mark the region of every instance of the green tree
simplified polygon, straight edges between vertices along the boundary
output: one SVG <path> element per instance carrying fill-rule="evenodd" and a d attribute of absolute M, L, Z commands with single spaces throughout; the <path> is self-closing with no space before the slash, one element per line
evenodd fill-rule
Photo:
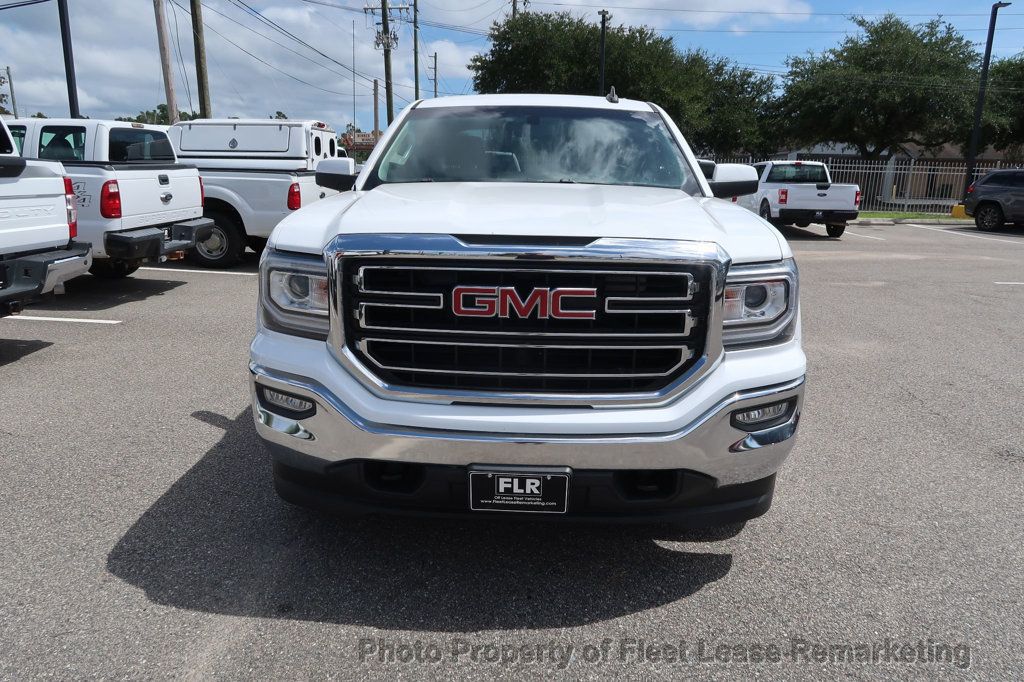
<path fill-rule="evenodd" d="M 38 111 L 33 114 L 29 117 L 31 118 L 44 119 L 48 118 L 43 112 L 39 111 Z"/>
<path fill-rule="evenodd" d="M 114 120 L 120 121 L 165 125 L 170 125 L 170 118 L 168 112 L 167 104 L 162 103 L 157 105 L 155 109 L 143 111 L 133 117 L 118 117 Z M 187 112 L 179 111 L 179 119 L 184 121 L 197 119 L 200 116 L 195 112 Z"/>
<path fill-rule="evenodd" d="M 606 46 L 606 84 L 615 87 L 619 96 L 655 102 L 668 111 L 697 151 L 727 154 L 743 151 L 762 151 L 771 146 L 765 127 L 774 92 L 773 78 L 739 67 L 727 60 L 700 51 L 678 52 L 671 40 L 646 27 L 609 27 Z M 596 95 L 599 83 L 599 26 L 566 13 L 547 14 L 528 12 L 492 25 L 490 50 L 470 61 L 475 90 L 482 93 L 551 93 Z"/>
<path fill-rule="evenodd" d="M 1013 57 L 997 61 L 991 66 L 985 111 L 982 144 L 982 150 L 987 143 L 996 149 L 1005 151 L 1010 159 L 1016 161 L 1024 160 L 1024 53 Z"/>
<path fill-rule="evenodd" d="M 970 122 L 973 102 L 971 83 L 977 81 L 979 55 L 971 43 L 947 23 L 937 19 L 913 26 L 892 14 L 873 20 L 857 17 L 851 19 L 863 32 L 846 38 L 838 46 L 816 56 L 790 58 L 779 120 L 795 143 L 810 144 L 834 142 L 852 145 L 866 158 L 877 158 L 894 153 L 902 144 L 913 143 L 930 149 L 951 142 L 963 143 Z"/>
<path fill-rule="evenodd" d="M 288 120 L 288 115 L 281 111 L 276 111 L 275 114 L 271 118 L 275 120 Z"/>

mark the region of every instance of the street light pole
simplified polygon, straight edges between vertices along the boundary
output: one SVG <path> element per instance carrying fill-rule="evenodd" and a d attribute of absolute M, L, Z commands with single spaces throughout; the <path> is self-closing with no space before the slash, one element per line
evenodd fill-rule
<path fill-rule="evenodd" d="M 70 114 L 70 118 L 81 118 L 78 98 L 76 77 L 68 12 L 67 0 L 57 0 L 60 29 L 62 44 Z"/>
<path fill-rule="evenodd" d="M 988 73 L 991 59 L 991 55 L 998 10 L 1013 4 L 1010 2 L 996 2 L 992 6 L 986 45 L 982 67 L 978 95 L 974 115 L 974 124 L 968 150 L 966 175 L 963 190 L 963 196 L 967 195 L 967 189 L 972 182 L 975 170 L 977 152 L 980 139 L 982 117 L 987 85 Z"/>
<path fill-rule="evenodd" d="M 605 96 L 605 65 L 606 43 L 607 21 L 610 15 L 607 10 L 603 9 L 598 13 L 601 17 L 600 38 L 599 90 L 598 95 Z"/>

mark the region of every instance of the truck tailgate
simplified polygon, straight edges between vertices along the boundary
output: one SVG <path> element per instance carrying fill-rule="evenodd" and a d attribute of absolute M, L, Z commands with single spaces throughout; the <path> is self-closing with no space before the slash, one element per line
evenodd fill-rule
<path fill-rule="evenodd" d="M 318 200 L 337 194 L 336 190 L 331 189 L 317 185 L 315 179 L 315 174 L 310 173 L 297 176 L 297 180 L 300 186 L 300 189 L 303 207 L 307 206 Z"/>
<path fill-rule="evenodd" d="M 857 208 L 855 204 L 857 187 L 851 184 L 832 184 L 825 188 L 820 188 L 814 184 L 805 184 L 793 183 L 785 185 L 788 190 L 788 199 L 784 207 L 792 209 L 809 209 L 817 211 L 851 211 Z"/>
<path fill-rule="evenodd" d="M 0 173 L 0 254 L 34 251 L 66 245 L 70 238 L 66 209 L 63 175 L 55 169 L 59 164 L 29 160 L 19 175 L 13 177 Z"/>
<path fill-rule="evenodd" d="M 198 170 L 187 166 L 166 166 L 148 167 L 144 164 L 120 164 L 114 167 L 121 197 L 122 213 L 122 229 L 159 225 L 196 218 L 202 216 L 202 204 Z"/>

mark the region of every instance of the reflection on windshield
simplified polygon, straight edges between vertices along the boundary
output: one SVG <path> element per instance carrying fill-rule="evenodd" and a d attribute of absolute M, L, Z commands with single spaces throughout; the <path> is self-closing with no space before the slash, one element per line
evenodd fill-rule
<path fill-rule="evenodd" d="M 419 109 L 411 112 L 381 158 L 368 183 L 367 189 L 382 183 L 435 182 L 526 182 L 640 185 L 680 189 L 698 194 L 698 186 L 679 148 L 657 113 L 562 107 L 509 107 L 455 107 L 440 109 Z"/>

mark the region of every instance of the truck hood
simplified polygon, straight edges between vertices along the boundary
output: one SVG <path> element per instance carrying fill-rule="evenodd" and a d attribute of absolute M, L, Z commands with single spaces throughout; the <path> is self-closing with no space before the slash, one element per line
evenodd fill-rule
<path fill-rule="evenodd" d="M 678 190 L 646 187 L 523 183 L 417 183 L 384 185 L 367 192 L 350 192 L 317 202 L 280 222 L 270 240 L 275 249 L 319 253 L 336 234 L 376 233 L 457 234 L 529 236 L 566 236 L 667 239 L 717 242 L 737 263 L 771 261 L 790 256 L 789 249 L 775 229 L 756 215 L 730 202 L 704 197 L 692 197 Z"/>

